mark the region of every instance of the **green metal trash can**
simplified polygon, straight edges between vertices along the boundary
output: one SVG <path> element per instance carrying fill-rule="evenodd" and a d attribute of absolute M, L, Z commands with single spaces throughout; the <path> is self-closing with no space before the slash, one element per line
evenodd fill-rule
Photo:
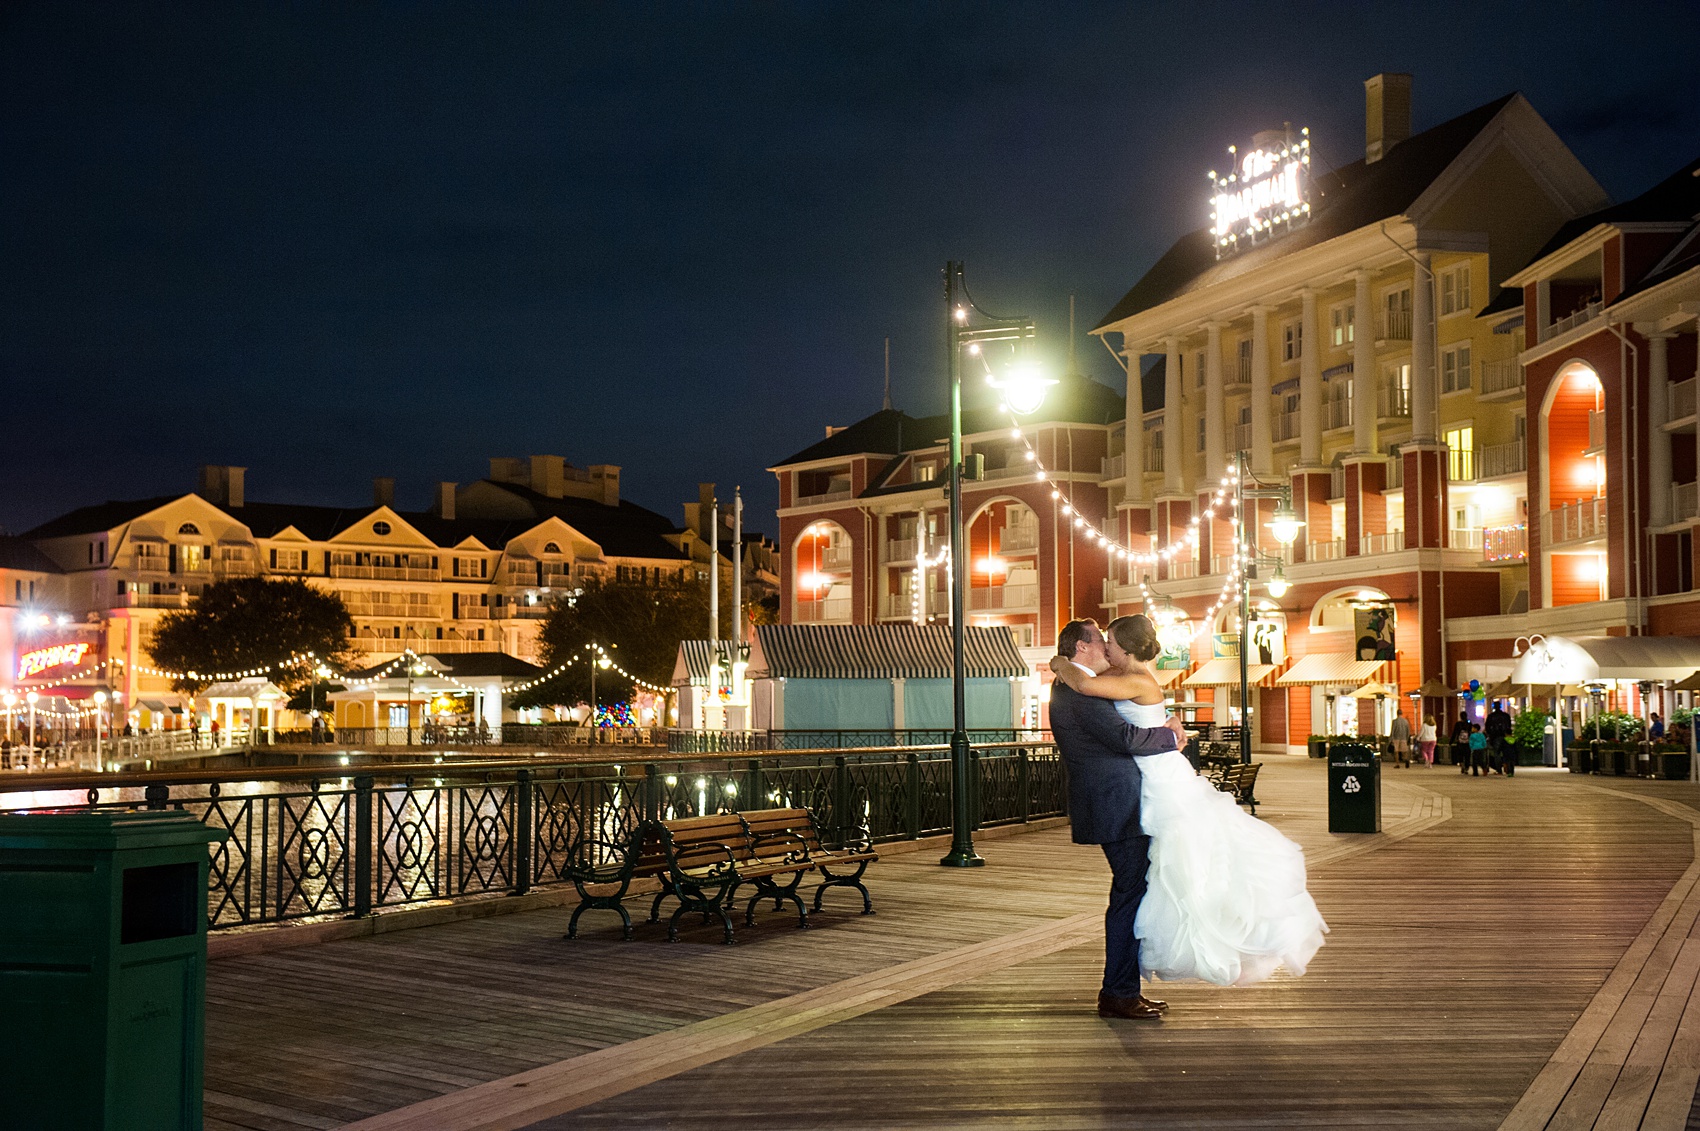
<path fill-rule="evenodd" d="M 80 1128 L 143 1131 L 202 1128 L 208 844 L 222 843 L 230 835 L 182 812 L 45 810 L 0 814 L 0 1068 L 0 1123 L 15 1128 Z"/>
<path fill-rule="evenodd" d="M 1381 790 L 1379 758 L 1371 746 L 1357 743 L 1335 743 L 1330 745 L 1328 757 L 1328 817 L 1330 833 L 1375 833 L 1381 831 Z"/>

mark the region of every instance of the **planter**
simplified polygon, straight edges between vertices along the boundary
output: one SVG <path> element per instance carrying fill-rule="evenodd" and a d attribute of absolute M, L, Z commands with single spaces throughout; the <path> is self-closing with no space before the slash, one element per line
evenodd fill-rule
<path fill-rule="evenodd" d="M 1587 746 L 1583 744 L 1577 744 L 1566 747 L 1566 753 L 1570 772 L 1579 774 L 1592 773 L 1595 767 L 1595 762 L 1593 751 Z"/>
<path fill-rule="evenodd" d="M 1320 739 L 1309 739 L 1307 743 L 1309 757 L 1319 759 L 1326 757 L 1328 745 L 1326 740 Z"/>
<path fill-rule="evenodd" d="M 1690 755 L 1685 751 L 1659 751 L 1654 754 L 1657 777 L 1666 780 L 1688 780 L 1690 773 Z"/>

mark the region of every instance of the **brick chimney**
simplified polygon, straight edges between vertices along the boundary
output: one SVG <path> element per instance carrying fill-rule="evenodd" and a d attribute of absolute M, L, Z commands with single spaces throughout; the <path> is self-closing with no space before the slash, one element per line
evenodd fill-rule
<path fill-rule="evenodd" d="M 244 506 L 245 484 L 245 468 L 225 465 L 203 465 L 199 468 L 198 485 L 195 493 L 211 502 L 229 509 L 240 509 Z"/>
<path fill-rule="evenodd" d="M 374 505 L 381 506 L 393 507 L 395 498 L 395 486 L 396 480 L 392 477 L 375 477 L 373 481 L 373 495 Z"/>
<path fill-rule="evenodd" d="M 1403 73 L 1382 73 L 1365 80 L 1366 130 L 1365 164 L 1376 163 L 1397 144 L 1411 136 L 1412 75 Z"/>
<path fill-rule="evenodd" d="M 438 517 L 447 520 L 453 520 L 455 515 L 456 489 L 458 485 L 454 482 L 444 481 L 438 484 L 436 495 L 434 510 Z"/>

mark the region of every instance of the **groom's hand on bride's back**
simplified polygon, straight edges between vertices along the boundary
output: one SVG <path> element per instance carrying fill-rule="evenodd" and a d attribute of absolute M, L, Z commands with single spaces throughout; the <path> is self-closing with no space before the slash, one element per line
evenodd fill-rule
<path fill-rule="evenodd" d="M 1163 724 L 1175 733 L 1179 748 L 1184 749 L 1190 740 L 1191 736 L 1179 719 L 1171 715 Z"/>

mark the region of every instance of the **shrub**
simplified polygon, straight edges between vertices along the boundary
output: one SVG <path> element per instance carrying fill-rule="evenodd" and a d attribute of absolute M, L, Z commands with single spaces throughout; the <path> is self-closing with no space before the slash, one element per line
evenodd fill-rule
<path fill-rule="evenodd" d="M 1538 710 L 1527 710 L 1520 714 L 1515 721 L 1511 737 L 1513 742 L 1526 749 L 1541 749 L 1545 740 L 1545 728 L 1551 717 L 1549 713 Z"/>
<path fill-rule="evenodd" d="M 1639 741 L 1645 725 L 1642 719 L 1623 712 L 1605 711 L 1589 719 L 1580 730 L 1579 737 L 1584 740 L 1597 740 L 1609 742 L 1628 742 Z"/>

